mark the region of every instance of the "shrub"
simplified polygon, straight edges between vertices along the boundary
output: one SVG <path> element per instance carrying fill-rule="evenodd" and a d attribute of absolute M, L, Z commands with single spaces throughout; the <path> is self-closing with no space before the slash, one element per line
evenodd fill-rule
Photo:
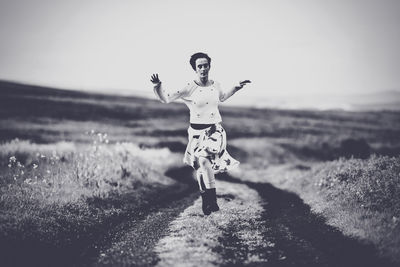
<path fill-rule="evenodd" d="M 352 158 L 348 160 L 342 158 L 332 162 L 323 164 L 314 170 L 316 180 L 315 185 L 335 199 L 339 199 L 345 203 L 356 203 L 362 207 L 383 212 L 389 212 L 396 217 L 400 217 L 400 157 L 392 157 L 371 155 L 371 157 L 365 160 Z"/>

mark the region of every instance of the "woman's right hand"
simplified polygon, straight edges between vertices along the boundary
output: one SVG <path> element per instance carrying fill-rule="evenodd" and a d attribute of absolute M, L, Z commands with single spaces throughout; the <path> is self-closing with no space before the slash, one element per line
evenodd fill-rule
<path fill-rule="evenodd" d="M 156 85 L 161 83 L 161 81 L 159 79 L 158 74 L 154 74 L 151 76 L 151 80 L 150 81 L 154 84 Z"/>

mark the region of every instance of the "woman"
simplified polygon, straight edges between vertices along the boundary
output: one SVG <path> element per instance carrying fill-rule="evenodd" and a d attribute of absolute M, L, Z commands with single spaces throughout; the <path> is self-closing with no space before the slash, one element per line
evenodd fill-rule
<path fill-rule="evenodd" d="M 164 88 L 157 74 L 151 75 L 151 81 L 154 85 L 154 91 L 162 103 L 168 103 L 177 99 L 182 99 L 188 107 L 190 111 L 190 126 L 188 129 L 188 142 L 183 161 L 194 168 L 199 185 L 202 198 L 202 210 L 205 215 L 209 215 L 211 212 L 219 210 L 216 198 L 215 179 L 215 173 L 224 172 L 238 165 L 238 161 L 232 158 L 226 150 L 226 134 L 221 124 L 222 120 L 218 107 L 219 102 L 224 102 L 250 81 L 248 80 L 242 81 L 236 86 L 226 92 L 222 90 L 219 83 L 209 79 L 209 72 L 211 63 L 211 59 L 206 53 L 194 53 L 190 59 L 190 64 L 197 75 L 197 79 L 191 82 L 181 90 L 169 91 Z"/>

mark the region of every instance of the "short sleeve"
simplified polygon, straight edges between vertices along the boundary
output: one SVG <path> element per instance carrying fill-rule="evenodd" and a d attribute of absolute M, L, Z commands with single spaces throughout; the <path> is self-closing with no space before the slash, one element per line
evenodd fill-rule
<path fill-rule="evenodd" d="M 190 101 L 190 97 L 195 90 L 196 90 L 198 86 L 197 84 L 193 82 L 189 82 L 184 88 L 182 93 L 181 98 L 186 101 Z"/>
<path fill-rule="evenodd" d="M 168 90 L 164 91 L 164 94 L 165 96 L 168 100 L 168 102 L 171 102 L 178 99 L 183 98 L 189 95 L 190 95 L 191 89 L 192 87 L 190 83 L 189 82 L 186 86 L 181 89 L 175 90 Z"/>

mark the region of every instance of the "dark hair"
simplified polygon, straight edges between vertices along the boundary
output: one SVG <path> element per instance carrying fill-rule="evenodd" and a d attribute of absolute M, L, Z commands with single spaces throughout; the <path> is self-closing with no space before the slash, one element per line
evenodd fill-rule
<path fill-rule="evenodd" d="M 194 54 L 193 54 L 190 59 L 190 63 L 193 69 L 196 70 L 196 60 L 200 58 L 206 58 L 208 60 L 208 64 L 211 65 L 211 59 L 208 55 L 204 53 L 199 52 Z"/>

